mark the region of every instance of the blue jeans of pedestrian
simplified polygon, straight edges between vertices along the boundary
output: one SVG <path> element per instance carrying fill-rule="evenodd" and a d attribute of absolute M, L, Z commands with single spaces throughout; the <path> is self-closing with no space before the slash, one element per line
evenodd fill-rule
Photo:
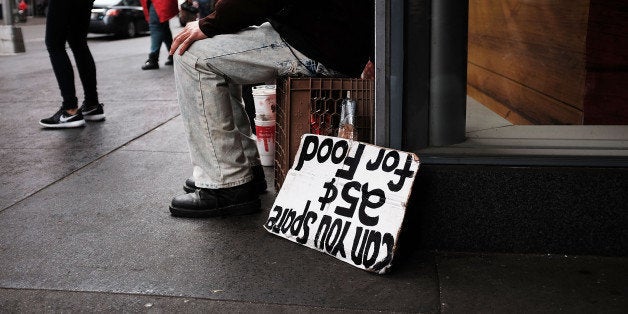
<path fill-rule="evenodd" d="M 86 38 L 88 31 L 93 0 L 49 0 L 46 25 L 45 43 L 48 51 L 54 73 L 58 83 L 63 101 L 62 106 L 64 110 L 74 109 L 78 107 L 74 78 L 74 71 L 66 49 L 66 41 L 73 53 L 80 79 L 83 87 L 85 102 L 89 104 L 98 104 L 98 99 L 95 62 L 88 46 Z"/>
<path fill-rule="evenodd" d="M 173 41 L 173 37 L 170 29 L 168 21 L 161 23 L 158 16 L 153 4 L 151 2 L 149 9 L 149 28 L 151 36 L 151 42 L 150 55 L 158 60 L 160 49 L 162 42 L 166 45 L 167 50 L 170 50 Z"/>

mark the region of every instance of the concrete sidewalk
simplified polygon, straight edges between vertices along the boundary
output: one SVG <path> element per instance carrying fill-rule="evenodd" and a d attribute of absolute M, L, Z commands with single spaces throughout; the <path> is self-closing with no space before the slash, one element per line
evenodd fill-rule
<path fill-rule="evenodd" d="M 105 105 L 107 121 L 89 124 L 83 129 L 45 131 L 38 126 L 39 119 L 51 115 L 60 105 L 60 97 L 43 41 L 43 24 L 23 25 L 27 52 L 12 56 L 0 56 L 0 276 L 0 312 L 315 312 L 424 312 L 428 313 L 513 312 L 621 313 L 628 311 L 628 261 L 624 258 L 581 256 L 445 253 L 420 251 L 414 244 L 418 230 L 404 230 L 393 270 L 389 275 L 372 275 L 318 252 L 269 234 L 262 227 L 276 194 L 271 188 L 262 197 L 264 212 L 250 216 L 196 220 L 170 217 L 168 206 L 172 197 L 183 192 L 181 187 L 191 170 L 183 128 L 176 100 L 172 68 L 164 66 L 156 71 L 140 71 L 149 47 L 149 36 L 119 41 L 107 36 L 90 36 L 90 46 L 97 63 L 100 98 Z M 272 168 L 265 167 L 268 183 L 272 187 Z M 161 65 L 167 53 L 162 50 Z"/>

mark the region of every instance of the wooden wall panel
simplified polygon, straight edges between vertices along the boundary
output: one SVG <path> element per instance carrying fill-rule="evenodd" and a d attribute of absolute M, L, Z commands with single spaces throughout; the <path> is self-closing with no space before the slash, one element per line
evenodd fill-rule
<path fill-rule="evenodd" d="M 531 89 L 547 95 L 581 110 L 583 109 L 583 98 L 585 77 L 584 57 L 582 52 L 577 53 L 556 48 L 527 43 L 515 42 L 507 39 L 501 40 L 493 38 L 484 38 L 480 40 L 475 36 L 469 35 L 469 41 L 475 43 L 468 51 L 469 63 L 529 87 Z"/>
<path fill-rule="evenodd" d="M 469 0 L 469 33 L 487 34 L 493 37 L 509 39 L 516 41 L 536 44 L 551 47 L 555 47 L 573 51 L 584 51 L 589 0 Z"/>
<path fill-rule="evenodd" d="M 486 106 L 514 124 L 543 124 L 547 125 L 560 124 L 582 124 L 582 111 L 575 108 L 517 82 L 469 63 L 468 70 L 468 94 Z"/>
<path fill-rule="evenodd" d="M 469 28 L 468 81 L 470 89 L 483 93 L 532 124 L 575 124 L 582 123 L 583 96 L 586 76 L 585 61 L 586 38 L 589 0 L 469 0 Z M 499 90 L 508 87 L 514 90 Z M 541 103 L 531 103 L 534 99 Z M 486 81 L 490 77 L 493 81 Z"/>

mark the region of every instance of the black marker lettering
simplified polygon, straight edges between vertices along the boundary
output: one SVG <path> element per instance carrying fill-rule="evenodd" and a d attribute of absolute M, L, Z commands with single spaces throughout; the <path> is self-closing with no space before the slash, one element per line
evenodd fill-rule
<path fill-rule="evenodd" d="M 303 227 L 304 233 L 303 237 L 295 239 L 298 243 L 303 244 L 307 243 L 309 236 L 310 224 L 315 222 L 317 220 L 317 216 L 316 212 L 312 211 L 308 212 L 306 218 L 305 216 Z"/>
<path fill-rule="evenodd" d="M 277 215 L 273 217 L 269 217 L 265 225 L 264 226 L 266 229 L 270 231 L 275 225 L 277 221 L 281 215 L 283 210 L 281 206 L 277 205 L 273 208 L 273 210 L 272 211 L 277 213 Z"/>
<path fill-rule="evenodd" d="M 386 233 L 383 238 L 382 243 L 382 244 L 387 246 L 386 253 L 387 251 L 387 256 L 381 261 L 374 265 L 372 269 L 375 271 L 379 271 L 379 270 L 391 263 L 393 256 L 394 238 L 391 233 Z"/>
<path fill-rule="evenodd" d="M 400 157 L 398 152 L 396 151 L 389 151 L 384 160 L 382 164 L 382 169 L 386 172 L 390 172 L 394 170 L 398 166 Z M 392 164 L 389 165 L 389 161 L 391 160 L 392 157 Z"/>
<path fill-rule="evenodd" d="M 332 153 L 333 144 L 333 140 L 331 138 L 327 138 L 323 140 L 319 146 L 318 150 L 317 157 L 318 162 L 322 164 L 323 163 L 329 158 Z M 324 151 L 324 155 L 322 155 L 323 153 Z"/>
<path fill-rule="evenodd" d="M 338 169 L 335 176 L 341 178 L 348 180 L 352 180 L 364 150 L 365 146 L 364 144 L 360 143 L 356 151 L 355 156 L 351 157 L 346 157 L 344 160 L 344 165 L 349 166 L 349 169 L 346 170 L 342 169 Z"/>
<path fill-rule="evenodd" d="M 314 243 L 315 247 L 316 247 L 322 250 L 324 249 L 324 241 L 330 228 L 331 222 L 331 217 L 327 215 L 324 215 L 319 225 L 317 232 L 315 236 Z"/>
<path fill-rule="evenodd" d="M 342 220 L 340 219 L 335 219 L 333 223 L 331 225 L 327 234 L 325 238 L 325 250 L 329 253 L 331 253 L 334 247 L 337 242 L 339 237 L 342 230 Z M 333 238 L 332 240 L 332 236 L 333 234 Z"/>
<path fill-rule="evenodd" d="M 368 269 L 374 264 L 377 259 L 379 253 L 381 238 L 381 233 L 377 231 L 371 231 L 368 238 L 364 252 L 363 263 L 364 267 Z M 373 252 L 369 258 L 369 252 Z M 372 251 L 371 249 L 372 246 Z"/>
<path fill-rule="evenodd" d="M 331 159 L 334 164 L 339 164 L 343 160 L 347 153 L 349 148 L 348 143 L 346 140 L 340 140 L 334 145 L 333 152 L 331 156 L 332 159 Z M 338 154 L 338 150 L 342 148 L 339 155 Z"/>
<path fill-rule="evenodd" d="M 318 148 L 318 137 L 311 135 L 304 137 L 302 148 L 299 157 L 297 165 L 295 168 L 297 171 L 301 169 L 305 161 L 312 160 L 316 155 Z M 309 151 L 311 147 L 311 153 Z"/>
<path fill-rule="evenodd" d="M 339 252 L 343 258 L 346 258 L 346 255 L 344 245 L 344 241 L 347 233 L 351 224 L 351 222 L 346 221 L 348 222 L 345 222 L 343 230 L 331 253 L 332 256 L 336 256 Z"/>
<path fill-rule="evenodd" d="M 362 200 L 359 207 L 359 219 L 361 223 L 367 226 L 374 226 L 378 224 L 379 218 L 378 216 L 369 216 L 366 212 L 366 208 L 373 208 L 373 209 L 381 207 L 385 203 L 386 199 L 385 195 L 383 190 L 379 189 L 375 189 L 371 191 L 368 190 L 368 183 L 365 183 L 362 187 Z M 373 202 L 369 199 L 372 197 L 377 197 L 377 201 Z"/>
<path fill-rule="evenodd" d="M 378 169 L 380 164 L 381 164 L 385 151 L 384 149 L 380 149 L 380 150 L 376 159 L 374 162 L 372 161 L 367 162 L 366 167 L 366 169 L 372 171 Z"/>
<path fill-rule="evenodd" d="M 354 214 L 359 201 L 359 197 L 354 197 L 349 194 L 349 190 L 354 189 L 358 191 L 360 190 L 360 183 L 356 181 L 351 181 L 344 185 L 342 192 L 342 196 L 343 200 L 350 204 L 349 208 L 338 206 L 335 209 L 335 213 L 339 215 L 351 218 Z"/>
<path fill-rule="evenodd" d="M 388 182 L 388 187 L 391 191 L 395 192 L 401 190 L 405 182 L 406 178 L 410 178 L 414 175 L 414 171 L 410 171 L 410 167 L 412 163 L 412 158 L 410 154 L 408 154 L 403 169 L 398 169 L 394 171 L 395 174 L 399 176 L 399 181 L 397 183 L 393 183 L 392 180 Z"/>
<path fill-rule="evenodd" d="M 295 218 L 293 223 L 290 229 L 292 236 L 298 236 L 302 227 L 304 220 L 307 215 L 311 201 L 309 199 L 307 202 L 303 213 Z"/>
<path fill-rule="evenodd" d="M 326 205 L 332 202 L 336 199 L 338 192 L 337 188 L 334 185 L 335 181 L 335 177 L 329 182 L 325 182 L 323 186 L 326 190 L 325 195 L 324 197 L 319 197 L 318 200 L 321 204 L 320 210 L 322 211 Z"/>

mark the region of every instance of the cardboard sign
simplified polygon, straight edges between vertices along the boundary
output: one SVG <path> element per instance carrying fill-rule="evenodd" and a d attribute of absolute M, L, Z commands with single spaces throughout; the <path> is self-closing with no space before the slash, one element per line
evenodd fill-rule
<path fill-rule="evenodd" d="M 288 172 L 264 226 L 269 232 L 328 254 L 353 265 L 371 272 L 384 273 L 390 268 L 411 190 L 419 165 L 418 157 L 413 154 L 340 138 L 308 134 L 302 137 L 300 147 L 292 167 Z"/>

